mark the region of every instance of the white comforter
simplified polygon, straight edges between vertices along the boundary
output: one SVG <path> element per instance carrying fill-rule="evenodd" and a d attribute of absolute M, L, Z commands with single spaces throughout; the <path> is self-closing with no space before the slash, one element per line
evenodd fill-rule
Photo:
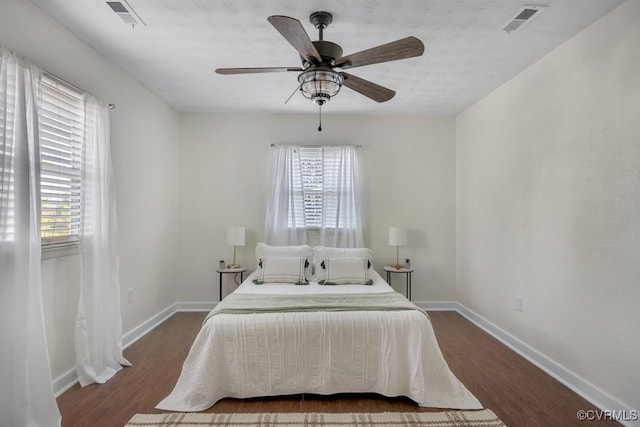
<path fill-rule="evenodd" d="M 479 409 L 483 406 L 450 371 L 440 351 L 429 319 L 420 311 L 388 311 L 297 312 L 250 314 L 219 314 L 206 321 L 195 340 L 174 390 L 156 408 L 177 411 L 197 411 L 206 409 L 224 397 L 242 398 L 303 393 L 328 394 L 355 392 L 360 393 L 377 393 L 387 396 L 407 396 L 422 406 L 442 408 Z M 365 287 L 371 292 L 390 292 L 391 288 L 378 274 L 372 287 L 358 285 L 323 286 L 313 283 L 307 286 L 276 284 L 253 285 L 250 277 L 235 291 L 245 293 L 335 293 L 362 292 Z"/>

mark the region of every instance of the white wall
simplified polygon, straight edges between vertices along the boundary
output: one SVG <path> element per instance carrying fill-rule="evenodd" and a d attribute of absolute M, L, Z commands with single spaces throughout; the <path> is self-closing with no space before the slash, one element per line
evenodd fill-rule
<path fill-rule="evenodd" d="M 317 132 L 317 115 L 237 115 L 181 114 L 180 215 L 180 240 L 178 302 L 213 301 L 218 300 L 218 279 L 215 269 L 220 258 L 230 261 L 233 249 L 225 245 L 226 227 L 230 224 L 247 226 L 247 245 L 238 251 L 241 263 L 253 267 L 255 263 L 254 249 L 257 242 L 263 240 L 267 184 L 272 143 L 329 144 L 361 144 L 367 184 L 365 244 L 373 249 L 376 269 L 395 261 L 395 249 L 387 245 L 388 226 L 403 226 L 409 229 L 408 246 L 401 249 L 401 256 L 411 258 L 415 271 L 413 278 L 413 300 L 454 300 L 455 256 L 454 242 L 455 226 L 455 131 L 453 118 L 396 118 L 369 116 L 323 116 L 323 132 Z M 399 278 L 394 282 L 398 290 L 404 291 L 404 281 Z M 232 282 L 228 279 L 226 285 L 231 290 Z"/>
<path fill-rule="evenodd" d="M 457 297 L 463 304 L 624 403 L 627 408 L 640 408 L 640 313 L 640 52 L 640 2 L 628 1 L 457 117 Z M 523 297 L 523 312 L 515 311 L 515 296 Z"/>
<path fill-rule="evenodd" d="M 0 44 L 28 58 L 39 66 L 117 106 L 111 114 L 111 132 L 112 154 L 116 179 L 120 237 L 123 331 L 128 331 L 175 302 L 175 253 L 177 245 L 178 133 L 178 114 L 164 104 L 161 100 L 119 69 L 107 61 L 26 0 L 2 0 L 0 19 Z M 57 377 L 74 366 L 73 328 L 79 289 L 79 263 L 77 255 L 43 261 L 43 287 L 47 336 L 53 376 Z M 134 287 L 134 304 L 127 304 L 125 291 Z"/>

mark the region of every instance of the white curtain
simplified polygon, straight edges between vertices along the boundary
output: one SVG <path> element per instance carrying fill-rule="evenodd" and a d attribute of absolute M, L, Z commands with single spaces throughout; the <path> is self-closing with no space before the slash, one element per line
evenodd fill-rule
<path fill-rule="evenodd" d="M 322 226 L 320 230 L 320 245 L 330 247 L 363 247 L 363 236 L 360 204 L 359 155 L 359 149 L 354 146 L 348 145 L 346 146 L 323 146 L 323 185 L 324 189 L 322 204 Z"/>
<path fill-rule="evenodd" d="M 265 242 L 271 245 L 299 245 L 306 244 L 306 233 L 304 221 L 299 215 L 295 215 L 295 212 L 303 212 L 303 195 L 301 187 L 302 179 L 301 175 L 299 147 L 294 145 L 280 145 L 273 148 L 266 213 L 265 228 Z"/>
<path fill-rule="evenodd" d="M 0 353 L 0 424 L 8 426 L 60 426 L 60 417 L 53 391 L 45 336 L 41 281 L 39 136 L 38 109 L 40 102 L 40 84 L 41 70 L 0 46 L 0 342 L 2 346 Z"/>
<path fill-rule="evenodd" d="M 131 366 L 122 354 L 122 326 L 120 306 L 120 291 L 117 246 L 117 228 L 113 173 L 110 154 L 109 119 L 109 107 L 92 96 L 87 95 L 85 101 L 85 140 L 82 165 L 82 192 L 80 238 L 81 276 L 81 288 L 75 330 L 76 360 L 76 370 L 81 387 L 94 382 L 103 383 L 110 379 L 123 366 Z"/>
<path fill-rule="evenodd" d="M 325 146 L 312 148 L 293 145 L 279 145 L 273 150 L 265 224 L 265 242 L 274 245 L 285 245 L 314 244 L 319 239 L 319 245 L 334 247 L 363 247 L 363 238 L 360 203 L 360 190 L 358 150 L 355 146 Z M 311 193 L 317 191 L 318 175 L 321 175 L 321 199 L 322 213 L 319 222 L 315 214 L 317 195 Z M 314 235 L 316 239 L 308 239 L 308 231 Z M 306 196 L 310 196 L 309 205 L 305 207 Z M 305 182 L 313 182 L 310 186 L 306 186 Z M 305 208 L 315 212 L 305 212 Z"/>

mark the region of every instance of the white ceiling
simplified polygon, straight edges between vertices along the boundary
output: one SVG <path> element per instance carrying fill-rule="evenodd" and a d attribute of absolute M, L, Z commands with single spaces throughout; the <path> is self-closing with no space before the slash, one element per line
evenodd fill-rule
<path fill-rule="evenodd" d="M 350 69 L 350 73 L 395 90 L 397 94 L 392 100 L 380 104 L 345 88 L 323 108 L 323 113 L 448 115 L 460 112 L 620 4 L 623 0 L 547 0 L 543 3 L 524 0 L 145 0 L 127 0 L 147 25 L 127 26 L 103 0 L 30 0 L 112 62 L 118 65 L 176 109 L 182 111 L 227 112 L 316 113 L 317 107 L 298 93 L 286 106 L 284 102 L 297 86 L 297 73 L 237 75 L 216 75 L 213 70 L 220 67 L 300 66 L 299 55 L 267 21 L 269 15 L 286 15 L 300 20 L 312 39 L 317 40 L 317 31 L 309 22 L 309 14 L 320 9 L 334 13 L 334 22 L 325 30 L 324 39 L 341 44 L 345 55 L 412 35 L 422 40 L 427 49 L 422 57 Z M 522 5 L 546 5 L 547 9 L 520 30 L 509 34 L 500 30 Z"/>

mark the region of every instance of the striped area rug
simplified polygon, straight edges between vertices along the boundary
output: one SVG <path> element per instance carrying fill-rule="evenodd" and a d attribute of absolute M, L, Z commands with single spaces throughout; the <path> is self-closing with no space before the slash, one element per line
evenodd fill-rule
<path fill-rule="evenodd" d="M 327 427 L 331 426 L 378 427 L 415 427 L 419 426 L 438 427 L 452 427 L 456 426 L 477 427 L 502 427 L 506 425 L 491 411 L 486 409 L 477 411 L 417 412 L 346 413 L 235 413 L 231 414 L 219 413 L 174 413 L 152 414 L 137 414 L 127 423 L 125 427 L 249 427 Z"/>

